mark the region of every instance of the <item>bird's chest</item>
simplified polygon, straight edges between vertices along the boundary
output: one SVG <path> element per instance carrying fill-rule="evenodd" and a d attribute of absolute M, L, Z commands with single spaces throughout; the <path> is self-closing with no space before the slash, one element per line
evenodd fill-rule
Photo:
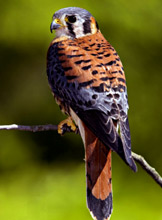
<path fill-rule="evenodd" d="M 64 85 L 64 71 L 62 67 L 61 63 L 58 57 L 58 49 L 56 45 L 54 44 L 49 48 L 47 56 L 47 74 L 49 83 L 53 92 L 55 96 L 60 96 L 61 94 L 61 90 Z"/>
<path fill-rule="evenodd" d="M 50 46 L 47 56 L 47 74 L 49 83 L 53 93 L 55 99 L 60 108 L 64 113 L 69 114 L 69 105 L 68 105 L 66 96 L 65 92 L 67 85 L 67 80 L 64 73 L 64 70 L 58 56 L 58 49 L 57 44 L 53 44 L 55 45 Z"/>

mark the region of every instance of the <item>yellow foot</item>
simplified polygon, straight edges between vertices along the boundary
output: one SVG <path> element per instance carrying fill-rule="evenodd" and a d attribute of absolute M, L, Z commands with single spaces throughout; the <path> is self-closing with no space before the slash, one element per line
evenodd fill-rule
<path fill-rule="evenodd" d="M 68 117 L 68 118 L 62 121 L 58 124 L 58 132 L 61 136 L 62 135 L 66 132 L 76 132 L 77 129 L 71 117 Z"/>

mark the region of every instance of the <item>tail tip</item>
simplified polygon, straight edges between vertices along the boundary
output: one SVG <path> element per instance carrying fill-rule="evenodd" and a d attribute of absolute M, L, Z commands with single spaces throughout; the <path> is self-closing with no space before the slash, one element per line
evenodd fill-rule
<path fill-rule="evenodd" d="M 91 215 L 92 216 L 94 220 L 109 220 L 112 212 L 112 193 L 110 192 L 106 199 L 103 200 L 99 199 L 98 199 L 94 196 L 93 195 L 91 191 L 92 190 L 87 189 L 87 204 L 90 211 Z"/>

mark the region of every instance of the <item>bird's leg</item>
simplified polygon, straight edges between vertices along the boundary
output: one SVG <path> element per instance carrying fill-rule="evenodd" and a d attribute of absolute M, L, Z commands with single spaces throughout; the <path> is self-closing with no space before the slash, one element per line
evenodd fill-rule
<path fill-rule="evenodd" d="M 66 132 L 77 132 L 77 128 L 73 121 L 71 117 L 69 116 L 68 118 L 62 121 L 58 124 L 58 132 L 61 136 L 62 135 Z"/>

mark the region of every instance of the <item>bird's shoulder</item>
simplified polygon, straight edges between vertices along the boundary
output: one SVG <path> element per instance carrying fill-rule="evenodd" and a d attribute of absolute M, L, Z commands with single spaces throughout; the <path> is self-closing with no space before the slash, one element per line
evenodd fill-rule
<path fill-rule="evenodd" d="M 122 64 L 118 55 L 114 48 L 110 44 L 103 36 L 100 31 L 98 33 L 80 38 L 76 39 L 65 39 L 63 38 L 59 39 L 55 39 L 50 46 L 49 50 L 53 50 L 52 54 L 55 52 L 57 58 L 60 62 L 62 67 L 69 82 L 77 81 L 81 86 L 85 87 L 96 87 L 96 88 L 102 84 L 105 90 L 112 88 L 117 88 L 121 91 L 124 91 L 126 87 L 124 70 Z"/>

